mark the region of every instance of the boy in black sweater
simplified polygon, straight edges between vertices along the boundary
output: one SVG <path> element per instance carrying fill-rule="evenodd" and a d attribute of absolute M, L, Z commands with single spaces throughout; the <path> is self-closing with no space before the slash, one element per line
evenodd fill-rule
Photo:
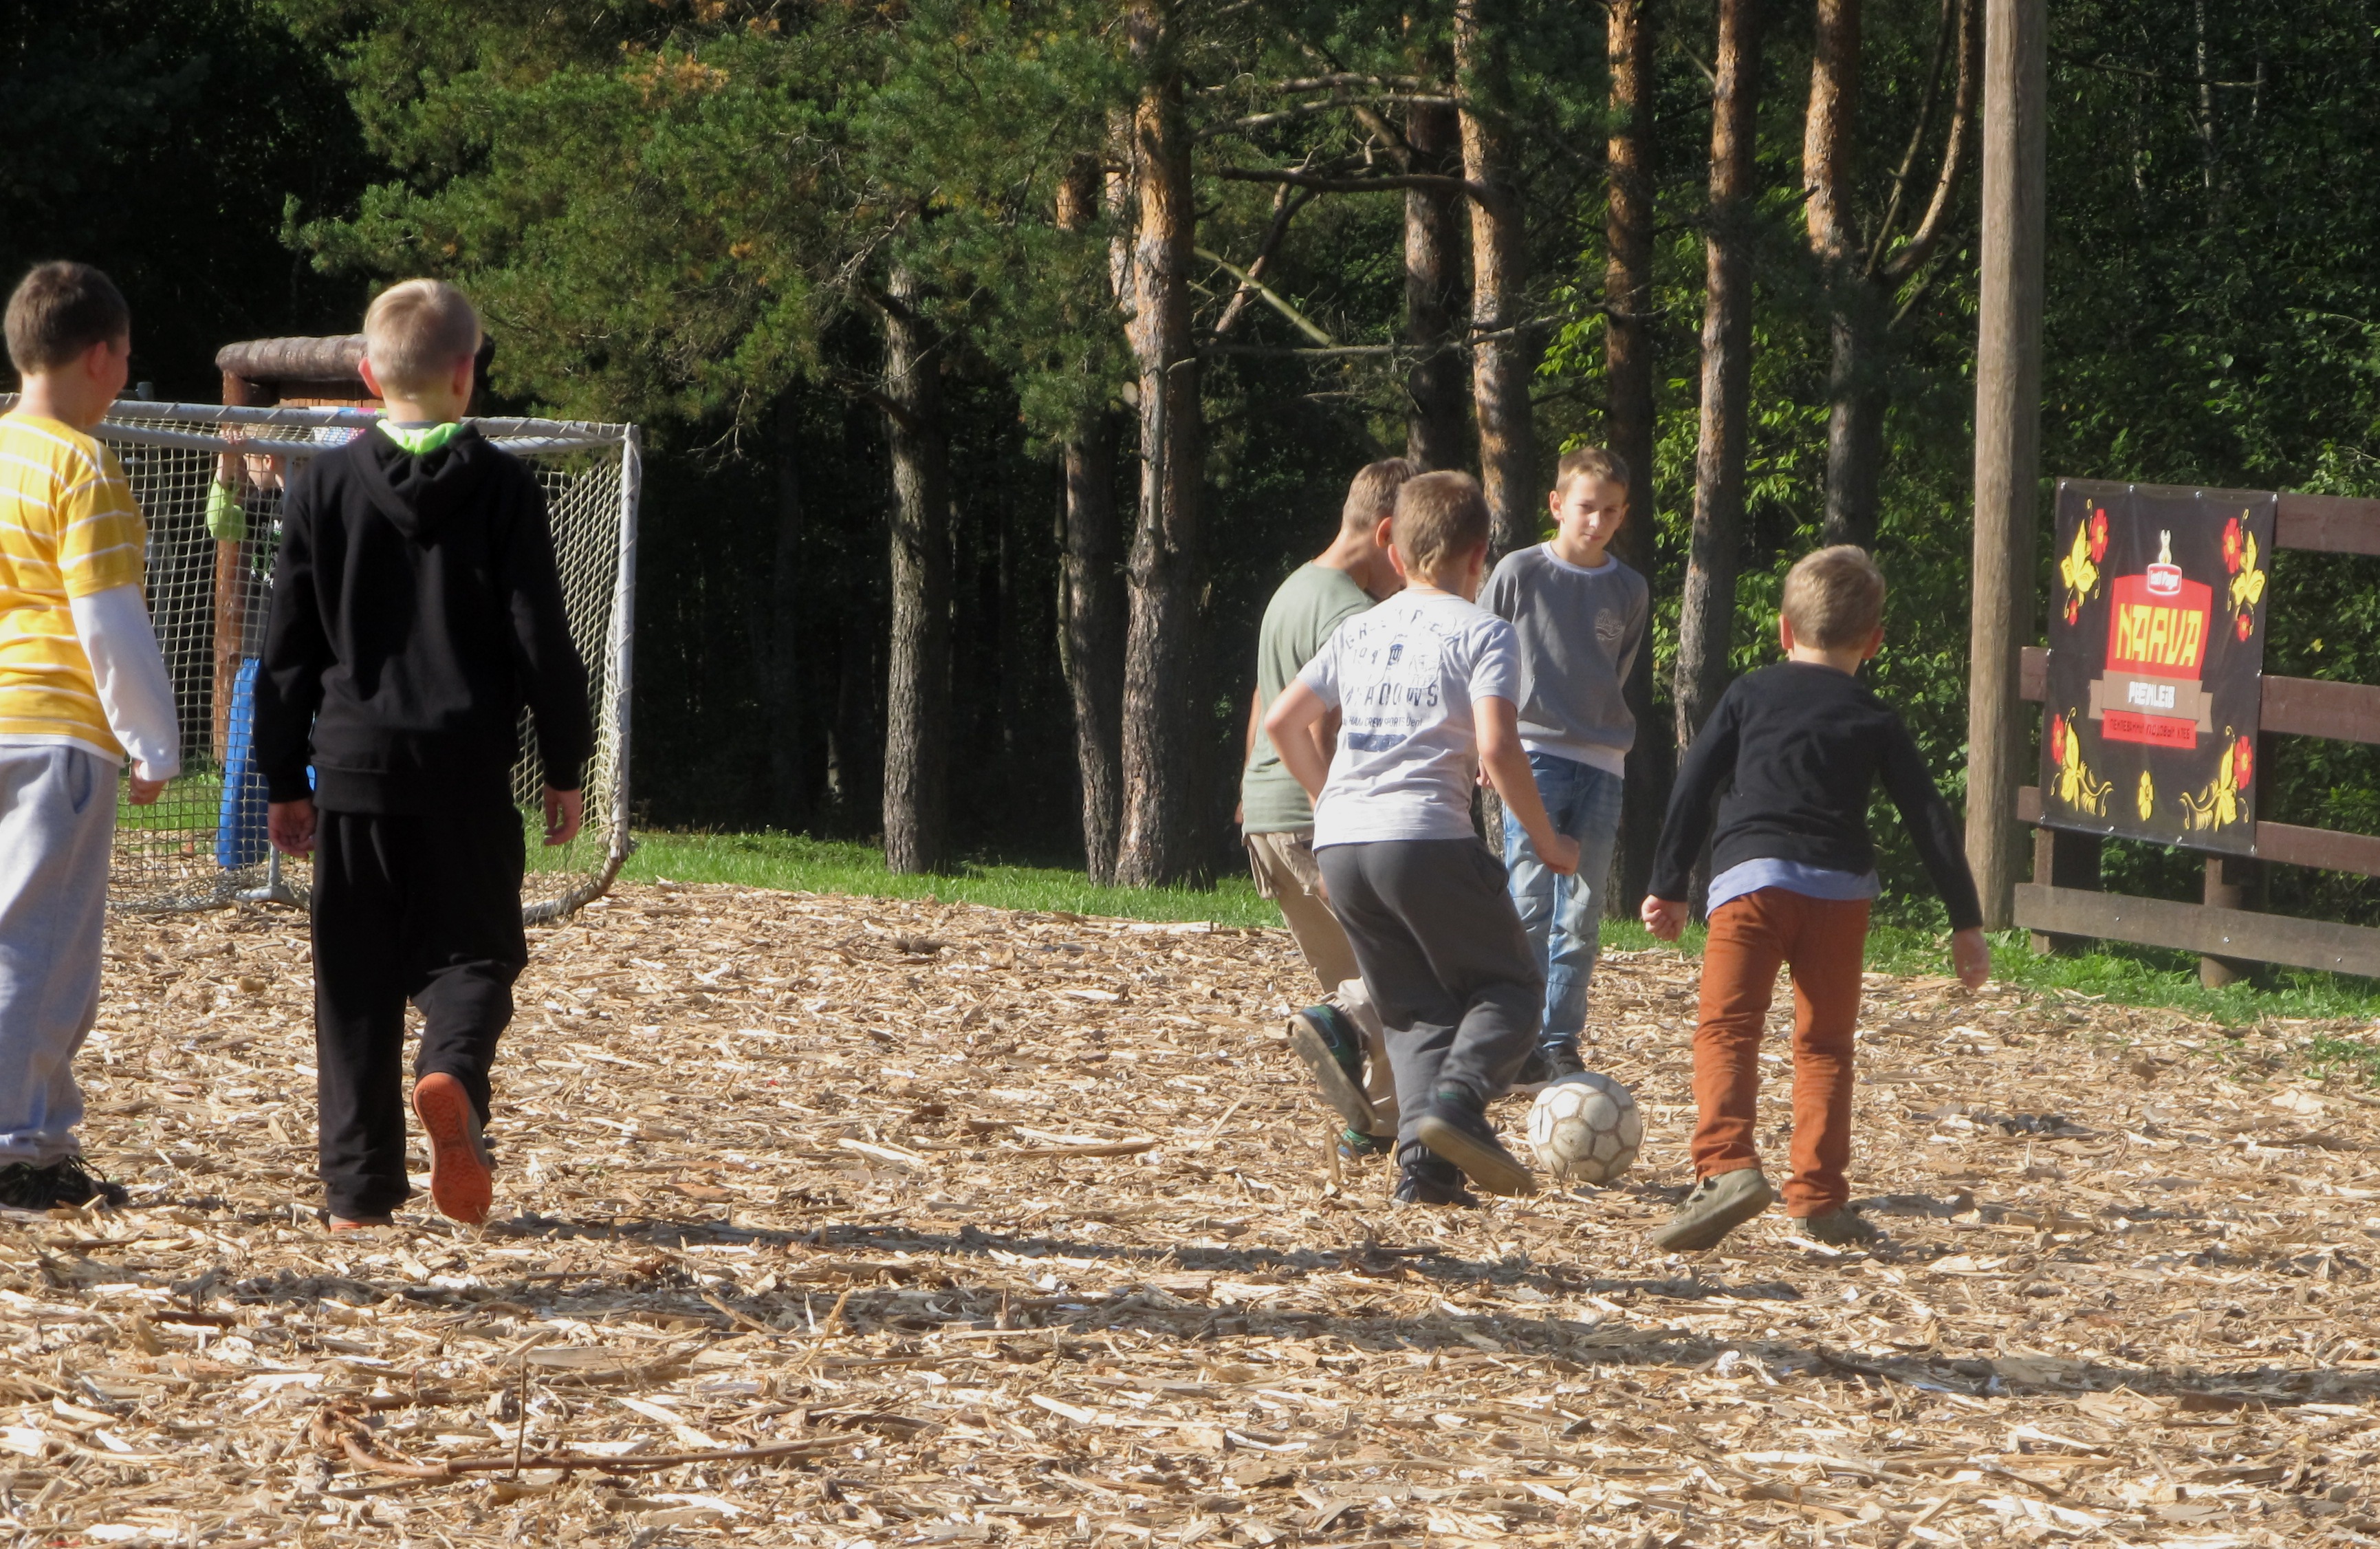
<path fill-rule="evenodd" d="M 580 827 L 580 774 L 593 744 L 584 665 L 570 638 L 543 497 L 528 470 L 459 421 L 469 404 L 481 331 L 468 301 L 450 285 L 417 279 L 384 291 L 367 312 L 365 380 L 386 406 L 382 424 L 310 463 L 290 482 L 257 698 L 255 746 L 268 786 L 270 838 L 285 854 L 314 854 L 312 920 L 322 1169 L 334 1231 L 383 1224 L 408 1194 L 401 1085 L 405 1002 L 411 998 L 425 1018 L 411 1102 L 431 1145 L 431 1197 L 443 1214 L 469 1224 L 486 1219 L 492 1186 L 481 1129 L 490 1111 L 489 1068 L 528 953 L 519 904 L 526 843 L 508 787 L 522 708 L 533 710 L 543 769 L 546 844 L 566 844 Z"/>
<path fill-rule="evenodd" d="M 1657 1247 L 1682 1250 L 1707 1250 L 1774 1200 L 1754 1147 L 1759 1046 L 1779 963 L 1790 964 L 1794 990 L 1792 1170 L 1784 1186 L 1787 1212 L 1812 1238 L 1839 1245 L 1874 1240 L 1877 1232 L 1848 1206 L 1853 1050 L 1869 902 L 1879 890 L 1865 818 L 1874 782 L 1881 776 L 1950 916 L 1955 971 L 1970 988 L 1987 981 L 1990 957 L 1959 826 L 1901 719 L 1857 679 L 1858 667 L 1881 649 L 1885 579 L 1864 550 L 1844 544 L 1806 555 L 1787 575 L 1779 637 L 1789 660 L 1737 679 L 1713 711 L 1683 760 L 1671 797 L 1642 920 L 1659 939 L 1675 940 L 1685 922 L 1689 872 L 1718 811 L 1693 1076 L 1699 1118 L 1692 1148 L 1698 1182 L 1671 1222 L 1652 1235 Z"/>

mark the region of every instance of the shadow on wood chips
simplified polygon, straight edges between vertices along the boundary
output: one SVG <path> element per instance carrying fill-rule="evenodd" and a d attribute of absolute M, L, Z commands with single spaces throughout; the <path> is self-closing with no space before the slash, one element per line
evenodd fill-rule
<path fill-rule="evenodd" d="M 271 910 L 113 923 L 103 1020 L 83 1058 L 92 1160 L 135 1187 L 131 1209 L 0 1225 L 0 1502 L 24 1543 L 790 1543 L 852 1549 L 940 1543 L 1975 1543 L 2008 1539 L 2220 1546 L 2374 1542 L 2380 1530 L 2373 1100 L 2257 1055 L 2359 1026 L 2265 1027 L 2244 1045 L 2172 1012 L 1870 976 L 1854 1180 L 1889 1239 L 1875 1252 L 1835 1253 L 1768 1216 L 1691 1262 L 1644 1246 L 1685 1184 L 1693 963 L 1664 952 L 1608 957 L 1595 993 L 1591 1062 L 1631 1084 L 1648 1113 L 1646 1155 L 1629 1182 L 1451 1213 L 1390 1206 L 1384 1165 L 1339 1165 L 1279 1029 L 1312 989 L 1284 934 L 704 887 L 631 887 L 537 938 L 498 1076 L 499 1218 L 472 1231 L 412 1208 L 395 1228 L 333 1239 L 318 1225 L 303 921 Z M 1762 1139 L 1776 1158 L 1789 1068 L 1777 1041 Z"/>

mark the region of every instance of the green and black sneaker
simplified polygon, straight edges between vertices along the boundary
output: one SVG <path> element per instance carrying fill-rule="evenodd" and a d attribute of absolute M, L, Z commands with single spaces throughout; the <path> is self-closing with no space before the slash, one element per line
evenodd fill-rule
<path fill-rule="evenodd" d="M 1349 1128 L 1369 1134 L 1377 1119 L 1364 1085 L 1362 1035 L 1351 1018 L 1333 1006 L 1317 1004 L 1294 1014 L 1288 1022 L 1290 1047 L 1309 1069 L 1326 1104 L 1342 1117 Z"/>
<path fill-rule="evenodd" d="M 1343 1130 L 1337 1143 L 1339 1154 L 1343 1161 L 1365 1163 L 1378 1159 L 1391 1153 L 1395 1147 L 1394 1139 L 1349 1128 Z"/>

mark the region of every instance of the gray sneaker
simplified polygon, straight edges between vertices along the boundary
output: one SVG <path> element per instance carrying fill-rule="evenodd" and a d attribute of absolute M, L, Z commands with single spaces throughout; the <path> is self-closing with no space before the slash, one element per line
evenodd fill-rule
<path fill-rule="evenodd" d="M 1883 1236 L 1878 1228 L 1866 1221 L 1848 1205 L 1840 1205 L 1815 1215 L 1794 1219 L 1794 1226 L 1805 1236 L 1823 1244 L 1837 1247 L 1858 1247 L 1875 1243 Z"/>
<path fill-rule="evenodd" d="M 1732 1170 L 1701 1178 L 1669 1224 L 1651 1234 L 1650 1241 L 1658 1248 L 1681 1251 L 1700 1251 L 1716 1246 L 1736 1227 L 1758 1214 L 1773 1201 L 1776 1194 L 1757 1167 Z"/>

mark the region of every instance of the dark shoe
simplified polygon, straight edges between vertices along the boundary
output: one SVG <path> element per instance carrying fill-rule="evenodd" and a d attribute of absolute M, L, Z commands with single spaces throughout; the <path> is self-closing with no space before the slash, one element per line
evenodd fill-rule
<path fill-rule="evenodd" d="M 0 1169 L 0 1206 L 29 1211 L 79 1208 L 96 1200 L 108 1207 L 120 1206 L 129 1201 L 127 1189 L 92 1172 L 79 1155 L 69 1155 L 43 1168 L 19 1162 Z"/>
<path fill-rule="evenodd" d="M 1512 1196 L 1534 1195 L 1538 1187 L 1531 1170 L 1500 1144 L 1478 1098 L 1463 1088 L 1441 1088 L 1417 1124 L 1417 1136 L 1432 1152 L 1459 1167 L 1471 1182 L 1490 1194 Z"/>
<path fill-rule="evenodd" d="M 1703 1177 L 1681 1204 L 1671 1222 L 1651 1234 L 1650 1241 L 1658 1248 L 1680 1251 L 1699 1251 L 1717 1246 L 1732 1229 L 1763 1212 L 1776 1196 L 1758 1168 L 1739 1169 Z"/>
<path fill-rule="evenodd" d="M 1815 1215 L 1795 1219 L 1794 1225 L 1805 1236 L 1823 1244 L 1838 1247 L 1857 1247 L 1870 1245 L 1879 1240 L 1883 1233 L 1846 1204 Z"/>
<path fill-rule="evenodd" d="M 1585 1068 L 1575 1043 L 1563 1043 L 1543 1046 L 1542 1052 L 1551 1074 L 1545 1079 L 1550 1081 L 1558 1081 L 1568 1077 L 1585 1073 Z"/>
<path fill-rule="evenodd" d="M 1409 1145 L 1401 1151 L 1401 1177 L 1392 1197 L 1397 1203 L 1475 1208 L 1480 1201 L 1464 1188 L 1461 1169 L 1420 1145 Z"/>
<path fill-rule="evenodd" d="M 1393 1139 L 1351 1129 L 1343 1130 L 1338 1143 L 1339 1154 L 1342 1160 L 1362 1163 L 1376 1160 L 1390 1153 L 1394 1148 Z"/>
<path fill-rule="evenodd" d="M 462 1083 L 449 1073 L 431 1073 L 416 1084 L 412 1104 L 430 1142 L 431 1157 L 431 1195 L 439 1211 L 450 1219 L 475 1226 L 486 1220 L 492 1200 L 492 1179 L 477 1111 Z"/>
<path fill-rule="evenodd" d="M 1554 1069 L 1544 1046 L 1536 1046 L 1532 1048 L 1511 1080 L 1512 1090 L 1541 1086 L 1554 1079 Z"/>
<path fill-rule="evenodd" d="M 1290 1046 L 1311 1073 L 1326 1104 L 1355 1131 L 1369 1133 L 1377 1119 L 1365 1088 L 1363 1079 L 1364 1053 L 1360 1032 L 1350 1018 L 1334 1006 L 1318 1004 L 1296 1013 L 1289 1019 Z"/>

